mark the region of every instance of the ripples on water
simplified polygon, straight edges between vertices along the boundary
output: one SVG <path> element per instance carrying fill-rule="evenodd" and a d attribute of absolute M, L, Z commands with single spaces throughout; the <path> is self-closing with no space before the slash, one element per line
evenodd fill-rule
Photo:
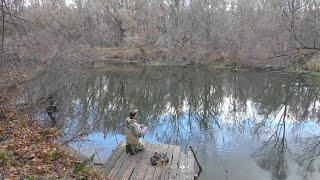
<path fill-rule="evenodd" d="M 135 108 L 139 109 L 138 121 L 148 125 L 149 131 L 143 140 L 155 143 L 159 142 L 181 145 L 182 149 L 186 151 L 189 144 L 195 148 L 204 168 L 202 179 L 319 179 L 320 164 L 319 160 L 320 152 L 319 101 L 320 79 L 306 76 L 271 73 L 245 72 L 233 72 L 221 70 L 212 70 L 202 67 L 160 67 L 110 66 L 104 69 L 88 69 L 74 70 L 52 69 L 42 76 L 34 80 L 30 86 L 24 87 L 27 91 L 23 101 L 37 103 L 36 113 L 39 120 L 48 121 L 47 115 L 43 112 L 47 104 L 39 103 L 39 99 L 53 95 L 60 111 L 57 113 L 58 119 L 58 127 L 65 132 L 67 138 L 82 131 L 87 133 L 77 141 L 69 144 L 88 156 L 97 151 L 101 161 L 105 160 L 120 141 L 124 140 L 123 132 L 124 120 L 131 109 Z"/>

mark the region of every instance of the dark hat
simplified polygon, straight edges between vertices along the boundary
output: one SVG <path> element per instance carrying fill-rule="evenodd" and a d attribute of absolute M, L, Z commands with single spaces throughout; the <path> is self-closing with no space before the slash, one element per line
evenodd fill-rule
<path fill-rule="evenodd" d="M 130 118 L 133 118 L 138 112 L 138 110 L 136 108 L 134 111 L 133 109 L 130 113 Z"/>

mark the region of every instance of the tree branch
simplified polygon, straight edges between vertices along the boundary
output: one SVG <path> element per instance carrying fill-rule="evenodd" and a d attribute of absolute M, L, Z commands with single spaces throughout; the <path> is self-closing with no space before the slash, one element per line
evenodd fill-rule
<path fill-rule="evenodd" d="M 1 61 L 5 60 L 4 59 L 4 39 L 5 29 L 4 31 L 5 23 L 5 19 L 4 4 L 4 0 L 1 0 L 1 4 L 2 16 L 2 33 L 1 48 Z"/>
<path fill-rule="evenodd" d="M 17 24 L 14 19 L 13 20 L 12 14 L 9 9 L 5 1 L 4 0 L 4 5 L 8 12 L 7 12 L 9 15 L 11 20 L 19 35 L 19 36 L 21 40 L 21 35 L 20 31 L 18 27 L 19 27 Z M 24 30 L 26 35 L 27 35 L 26 30 L 23 25 L 21 26 L 20 27 L 22 27 Z"/>

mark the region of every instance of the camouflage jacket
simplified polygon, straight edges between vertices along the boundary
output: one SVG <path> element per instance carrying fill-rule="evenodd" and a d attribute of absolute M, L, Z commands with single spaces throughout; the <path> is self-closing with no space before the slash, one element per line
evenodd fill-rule
<path fill-rule="evenodd" d="M 126 142 L 131 145 L 141 145 L 142 143 L 140 139 L 144 134 L 145 133 L 143 129 L 142 130 L 140 123 L 139 125 L 135 119 L 130 119 L 129 116 L 126 120 L 125 126 L 125 130 Z"/>

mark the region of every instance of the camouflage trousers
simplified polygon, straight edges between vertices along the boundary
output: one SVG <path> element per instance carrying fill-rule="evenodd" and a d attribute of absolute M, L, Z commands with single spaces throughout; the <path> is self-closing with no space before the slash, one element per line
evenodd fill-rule
<path fill-rule="evenodd" d="M 145 150 L 144 149 L 144 145 L 145 144 L 141 143 L 137 145 L 131 145 L 127 143 L 126 146 L 126 152 L 132 154 L 133 156 L 136 152 L 141 151 Z"/>

